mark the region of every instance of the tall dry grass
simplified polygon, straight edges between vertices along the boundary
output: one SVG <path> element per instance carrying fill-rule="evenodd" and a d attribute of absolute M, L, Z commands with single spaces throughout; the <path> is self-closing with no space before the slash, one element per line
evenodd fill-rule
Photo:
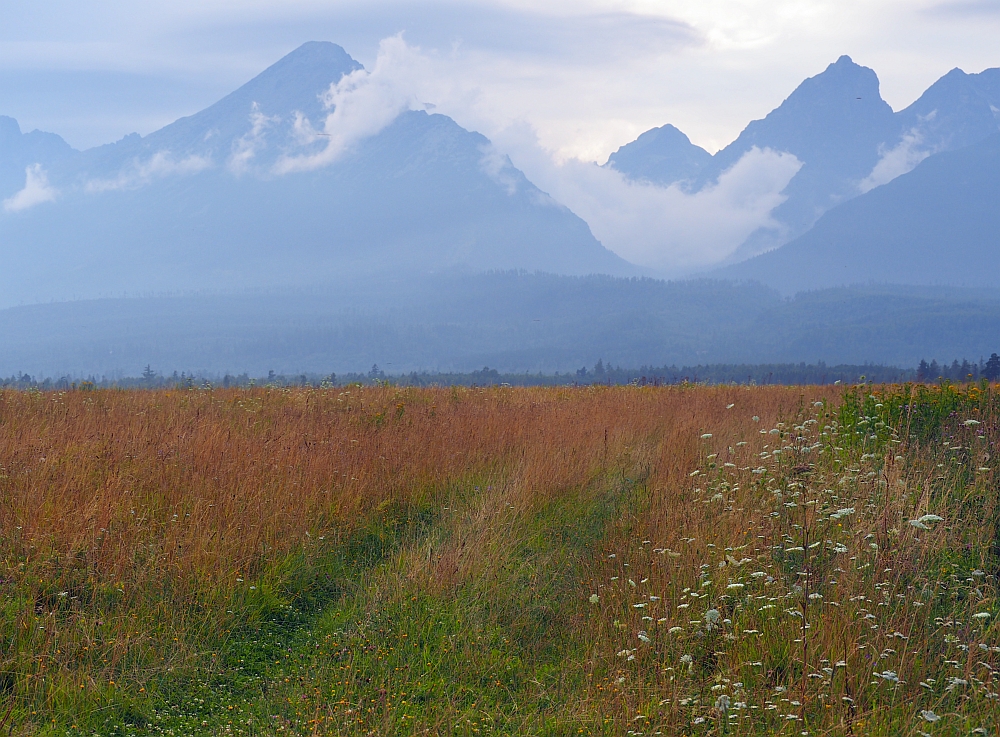
<path fill-rule="evenodd" d="M 348 390 L 241 390 L 202 392 L 62 392 L 55 394 L 8 392 L 0 393 L 0 456 L 3 500 L 0 513 L 6 551 L 27 565 L 42 560 L 53 566 L 81 565 L 94 580 L 140 587 L 163 578 L 182 596 L 250 570 L 262 560 L 285 551 L 326 526 L 349 527 L 386 502 L 407 502 L 471 474 L 501 477 L 517 499 L 544 497 L 583 483 L 625 453 L 649 467 L 660 484 L 679 484 L 699 458 L 699 430 L 710 427 L 738 434 L 750 431 L 749 411 L 771 422 L 798 402 L 801 391 L 784 389 L 642 389 L 638 388 L 397 390 L 356 388 Z M 741 402 L 740 414 L 724 410 L 730 400 Z"/>
<path fill-rule="evenodd" d="M 870 673 L 856 616 L 803 610 L 811 631 L 798 639 L 786 623 L 757 611 L 758 627 L 721 625 L 706 641 L 704 625 L 692 625 L 710 604 L 735 622 L 735 609 L 725 606 L 729 582 L 757 585 L 739 572 L 757 565 L 787 597 L 819 591 L 794 589 L 804 562 L 774 562 L 774 547 L 807 549 L 822 507 L 876 495 L 876 485 L 852 482 L 837 500 L 786 508 L 795 492 L 820 498 L 843 474 L 834 466 L 806 469 L 799 456 L 769 460 L 766 474 L 752 474 L 777 422 L 790 428 L 819 415 L 820 421 L 795 435 L 817 439 L 841 388 L 692 387 L 551 389 L 351 389 L 123 392 L 0 393 L 0 558 L 5 569 L 4 689 L 31 730 L 94 703 L 111 703 L 125 691 L 143 692 L 161 677 L 205 668 L 215 647 L 252 609 L 248 585 L 259 592 L 294 568 L 293 557 L 337 556 L 339 546 L 368 524 L 413 510 L 459 510 L 428 538 L 401 551 L 393 584 L 445 598 L 470 585 L 503 587 L 505 556 L 547 507 L 600 502 L 602 489 L 621 483 L 640 490 L 578 554 L 580 608 L 566 609 L 561 633 L 586 645 L 589 655 L 577 665 L 591 676 L 569 708 L 577 722 L 613 732 L 638 716 L 665 729 L 722 727 L 708 695 L 739 694 L 717 678 L 800 690 L 810 705 L 823 693 L 821 661 L 847 660 L 852 671 Z M 955 540 L 922 538 L 920 549 L 900 545 L 913 536 L 904 519 L 923 504 L 910 498 L 920 472 L 895 463 L 895 453 L 862 461 L 900 497 L 878 497 L 878 511 L 850 530 L 858 549 L 877 537 L 880 552 L 897 546 L 903 558 L 874 562 L 912 586 L 913 576 Z M 855 712 L 839 703 L 828 724 L 852 729 L 878 703 L 854 685 Z M 880 597 L 884 581 L 844 567 L 840 589 Z M 890 623 L 894 631 L 913 629 L 912 612 Z M 758 629 L 766 647 L 741 637 L 744 629 Z M 726 570 L 727 555 L 754 561 Z M 706 592 L 708 604 L 681 592 L 684 588 Z M 686 673 L 680 651 L 699 659 Z M 725 633 L 740 639 L 708 646 Z M 757 675 L 751 662 L 772 662 Z M 599 604 L 585 605 L 590 592 L 599 594 Z M 801 706 L 781 710 L 805 718 Z"/>

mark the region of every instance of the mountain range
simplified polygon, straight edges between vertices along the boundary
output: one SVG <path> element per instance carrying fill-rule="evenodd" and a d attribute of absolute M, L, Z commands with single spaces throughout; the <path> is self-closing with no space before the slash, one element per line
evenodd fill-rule
<path fill-rule="evenodd" d="M 533 186 L 484 136 L 463 129 L 449 117 L 401 107 L 347 141 L 336 127 L 326 133 L 324 123 L 336 110 L 327 97 L 341 80 L 364 84 L 362 66 L 333 43 L 307 43 L 213 106 L 144 137 L 133 134 L 117 142 L 80 153 L 50 133 L 22 133 L 13 119 L 0 118 L 0 252 L 6 267 L 0 274 L 0 305 L 127 294 L 316 286 L 350 278 L 376 279 L 387 274 L 424 274 L 451 270 L 474 273 L 492 269 L 525 269 L 567 274 L 634 274 L 640 271 L 603 247 L 580 218 Z"/>
<path fill-rule="evenodd" d="M 964 187 L 964 205 L 957 210 L 935 206 L 939 192 L 917 183 L 892 190 L 908 202 L 890 202 L 879 188 L 897 178 L 907 177 L 923 160 L 979 145 L 998 131 L 1000 116 L 1000 68 L 970 75 L 956 68 L 941 78 L 913 103 L 897 113 L 882 99 L 876 72 L 843 56 L 820 74 L 805 81 L 778 107 L 762 119 L 751 122 L 734 142 L 712 155 L 691 143 L 683 133 L 669 125 L 649 131 L 612 154 L 607 165 L 636 180 L 667 186 L 674 184 L 692 193 L 702 191 L 754 147 L 794 154 L 803 164 L 782 193 L 787 199 L 772 212 L 776 226 L 757 229 L 728 259 L 735 263 L 772 250 L 768 258 L 716 272 L 717 277 L 757 278 L 787 291 L 851 282 L 990 284 L 1000 285 L 1000 275 L 984 277 L 977 266 L 942 273 L 933 254 L 922 261 L 915 256 L 924 249 L 900 249 L 899 242 L 907 242 L 923 228 L 894 214 L 903 210 L 934 211 L 934 232 L 948 235 L 948 252 L 971 255 L 998 245 L 996 240 L 980 240 L 990 226 L 968 227 L 967 216 L 997 206 L 996 188 Z M 961 186 L 986 172 L 973 170 L 975 154 L 930 163 L 942 189 Z M 806 235 L 828 211 L 837 222 L 854 216 L 852 232 L 836 236 L 824 222 L 825 254 L 813 267 L 804 264 L 802 253 L 818 254 L 820 234 Z M 883 254 L 869 262 L 878 268 L 870 271 L 852 267 L 850 254 L 860 250 Z M 816 273 L 793 276 L 789 267 L 777 267 L 788 258 Z M 779 248 L 804 236 L 803 245 Z M 855 199 L 879 204 L 848 206 Z M 888 232 L 899 236 L 885 241 Z M 929 175 L 913 172 L 917 179 Z"/>
<path fill-rule="evenodd" d="M 1000 68 L 973 74 L 950 71 L 908 107 L 895 113 L 882 99 L 876 74 L 845 56 L 804 82 L 766 118 L 751 122 L 735 141 L 712 156 L 672 125 L 654 128 L 612 154 L 606 165 L 629 179 L 698 195 L 755 148 L 790 153 L 802 163 L 771 218 L 705 279 L 672 283 L 637 277 L 649 274 L 603 247 L 583 220 L 533 184 L 489 140 L 446 117 L 395 99 L 382 100 L 367 117 L 351 119 L 351 94 L 365 85 L 368 73 L 338 45 L 307 42 L 215 105 L 153 133 L 78 152 L 53 133 L 23 132 L 13 119 L 0 117 L 0 339 L 0 371 L 133 371 L 156 359 L 162 369 L 354 371 L 375 360 L 389 368 L 466 370 L 486 363 L 510 370 L 561 370 L 600 359 L 637 364 L 714 361 L 895 361 L 989 355 L 1000 318 L 1000 271 L 991 267 L 1000 249 Z"/>

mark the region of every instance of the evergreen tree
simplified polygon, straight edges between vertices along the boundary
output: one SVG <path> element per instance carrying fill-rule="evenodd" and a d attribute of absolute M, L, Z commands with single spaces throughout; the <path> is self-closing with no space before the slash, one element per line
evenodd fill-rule
<path fill-rule="evenodd" d="M 1000 377 L 1000 356 L 996 353 L 992 353 L 989 359 L 986 363 L 982 371 L 982 376 L 991 381 L 997 381 Z"/>

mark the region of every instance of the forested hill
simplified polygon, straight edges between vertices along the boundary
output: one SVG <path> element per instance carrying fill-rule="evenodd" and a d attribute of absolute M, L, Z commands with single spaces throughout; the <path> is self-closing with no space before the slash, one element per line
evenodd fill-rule
<path fill-rule="evenodd" d="M 509 272 L 387 281 L 376 286 L 344 282 L 329 291 L 273 292 L 94 300 L 24 306 L 0 311 L 0 374 L 138 376 L 147 365 L 162 375 L 178 371 L 259 376 L 367 372 L 374 363 L 395 377 L 409 372 L 466 373 L 489 365 L 502 373 L 569 373 L 598 364 L 627 367 L 781 363 L 878 364 L 915 368 L 919 361 L 964 359 L 978 363 L 1000 348 L 1000 296 L 990 291 L 860 287 L 809 292 L 788 299 L 761 285 L 703 281 L 672 282 L 604 277 L 573 277 Z"/>

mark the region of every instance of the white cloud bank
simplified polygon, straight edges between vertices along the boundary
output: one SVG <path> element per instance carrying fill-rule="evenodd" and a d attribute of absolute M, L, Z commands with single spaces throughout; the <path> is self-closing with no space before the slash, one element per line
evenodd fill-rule
<path fill-rule="evenodd" d="M 250 116 L 251 130 L 242 136 L 233 143 L 233 150 L 227 162 L 227 168 L 233 173 L 239 175 L 245 174 L 250 170 L 252 162 L 258 152 L 265 144 L 265 136 L 268 129 L 281 121 L 280 116 L 267 116 L 260 111 L 259 106 L 255 101 Z"/>
<path fill-rule="evenodd" d="M 664 187 L 631 181 L 618 171 L 574 158 L 558 164 L 551 154 L 536 146 L 514 146 L 511 156 L 514 162 L 533 182 L 586 221 L 594 234 L 605 246 L 629 261 L 672 276 L 721 262 L 735 251 L 750 234 L 760 227 L 779 227 L 770 214 L 786 198 L 781 192 L 801 167 L 801 162 L 791 154 L 753 148 L 714 183 L 695 193 L 687 193 L 678 185 Z"/>
<path fill-rule="evenodd" d="M 934 152 L 928 149 L 921 147 L 924 142 L 923 135 L 916 127 L 904 134 L 897 145 L 887 150 L 880 148 L 880 158 L 869 175 L 859 183 L 859 189 L 861 193 L 866 193 L 875 188 L 887 183 L 900 176 L 909 172 Z"/>
<path fill-rule="evenodd" d="M 86 183 L 85 190 L 92 193 L 136 188 L 148 184 L 154 180 L 173 175 L 185 175 L 197 173 L 212 166 L 211 160 L 207 157 L 192 155 L 180 160 L 175 159 L 169 151 L 159 151 L 145 161 L 135 160 L 112 179 L 91 180 Z"/>
<path fill-rule="evenodd" d="M 3 207 L 6 212 L 16 212 L 25 210 L 42 203 L 52 201 L 56 198 L 58 191 L 49 184 L 47 176 L 41 165 L 37 163 L 26 167 L 26 182 L 25 187 L 3 202 Z"/>

